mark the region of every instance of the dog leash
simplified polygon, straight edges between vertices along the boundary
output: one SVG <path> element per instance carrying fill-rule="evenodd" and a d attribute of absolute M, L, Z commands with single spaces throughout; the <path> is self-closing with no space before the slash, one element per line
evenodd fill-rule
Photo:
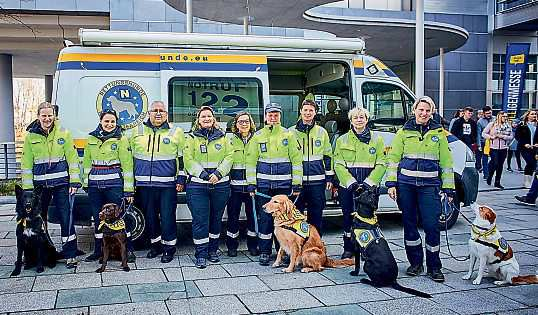
<path fill-rule="evenodd" d="M 450 248 L 450 245 L 448 235 L 448 223 L 447 219 L 448 217 L 448 213 L 442 213 L 445 217 L 445 238 L 447 245 L 447 250 L 450 256 L 450 257 L 459 262 L 463 262 L 468 260 L 470 257 L 469 255 L 462 259 L 461 258 L 457 258 L 452 252 Z M 456 211 L 463 216 L 466 221 L 472 225 L 472 223 L 460 210 L 455 207 L 451 207 L 450 205 L 451 202 L 447 200 L 444 199 L 448 197 L 444 193 L 441 197 L 441 201 L 442 203 L 446 202 L 450 203 L 447 206 Z M 446 207 L 442 207 L 443 210 Z"/>

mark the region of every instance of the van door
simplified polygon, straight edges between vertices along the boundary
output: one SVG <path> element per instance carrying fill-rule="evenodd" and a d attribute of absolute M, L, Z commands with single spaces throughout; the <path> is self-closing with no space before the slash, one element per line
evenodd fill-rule
<path fill-rule="evenodd" d="M 237 55 L 185 53 L 178 53 L 160 54 L 161 94 L 169 105 L 169 121 L 179 124 L 185 131 L 189 131 L 198 109 L 202 106 L 209 106 L 214 109 L 217 119 L 222 128 L 229 130 L 233 118 L 239 111 L 246 111 L 251 112 L 258 126 L 263 120 L 263 107 L 269 96 L 267 65 L 267 57 L 258 55 Z"/>

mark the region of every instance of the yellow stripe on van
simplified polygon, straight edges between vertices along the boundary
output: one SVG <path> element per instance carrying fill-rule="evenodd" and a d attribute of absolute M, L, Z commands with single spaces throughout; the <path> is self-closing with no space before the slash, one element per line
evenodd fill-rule
<path fill-rule="evenodd" d="M 267 64 L 267 56 L 249 55 L 217 55 L 195 54 L 169 53 L 165 53 L 160 55 L 161 62 L 180 63 L 218 63 L 223 64 L 227 63 L 242 64 Z"/>
<path fill-rule="evenodd" d="M 364 67 L 364 63 L 362 59 L 362 58 L 360 59 L 355 59 L 353 62 L 354 69 L 355 68 L 362 68 Z"/>
<path fill-rule="evenodd" d="M 159 63 L 159 55 L 153 55 L 131 54 L 89 54 L 69 53 L 65 53 L 58 56 L 58 62 L 82 61 L 91 62 L 136 62 L 155 63 Z"/>

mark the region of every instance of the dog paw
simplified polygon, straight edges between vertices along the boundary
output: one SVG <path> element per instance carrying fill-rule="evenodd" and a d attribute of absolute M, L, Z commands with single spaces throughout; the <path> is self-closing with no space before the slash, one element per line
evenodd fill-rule
<path fill-rule="evenodd" d="M 352 271 L 348 273 L 352 276 L 356 276 L 355 277 L 359 275 L 359 272 L 357 271 Z"/>
<path fill-rule="evenodd" d="M 474 285 L 480 285 L 481 283 L 481 279 L 475 279 L 473 282 Z"/>
<path fill-rule="evenodd" d="M 130 271 L 130 267 L 126 266 L 122 268 L 123 271 L 128 272 Z"/>
<path fill-rule="evenodd" d="M 500 280 L 498 281 L 494 281 L 494 284 L 498 286 L 503 286 L 508 283 L 504 281 L 500 281 Z"/>
<path fill-rule="evenodd" d="M 467 274 L 461 277 L 463 278 L 461 279 L 465 280 L 469 280 L 471 278 L 472 274 Z"/>
<path fill-rule="evenodd" d="M 272 268 L 276 268 L 280 267 L 281 264 L 276 262 L 275 261 L 272 265 Z"/>
<path fill-rule="evenodd" d="M 37 267 L 36 270 L 37 273 L 41 273 L 44 272 L 44 268 L 42 265 L 41 267 Z"/>
<path fill-rule="evenodd" d="M 282 271 L 286 273 L 292 273 L 293 271 L 293 269 L 287 268 L 283 268 Z"/>

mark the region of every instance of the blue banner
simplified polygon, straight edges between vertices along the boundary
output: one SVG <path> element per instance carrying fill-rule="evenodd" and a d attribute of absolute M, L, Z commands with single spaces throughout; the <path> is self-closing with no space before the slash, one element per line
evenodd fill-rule
<path fill-rule="evenodd" d="M 530 43 L 508 43 L 506 51 L 506 55 L 504 71 L 503 90 L 503 111 L 507 113 L 510 120 L 516 117 L 523 101 L 523 93 L 525 85 L 525 80 Z"/>

